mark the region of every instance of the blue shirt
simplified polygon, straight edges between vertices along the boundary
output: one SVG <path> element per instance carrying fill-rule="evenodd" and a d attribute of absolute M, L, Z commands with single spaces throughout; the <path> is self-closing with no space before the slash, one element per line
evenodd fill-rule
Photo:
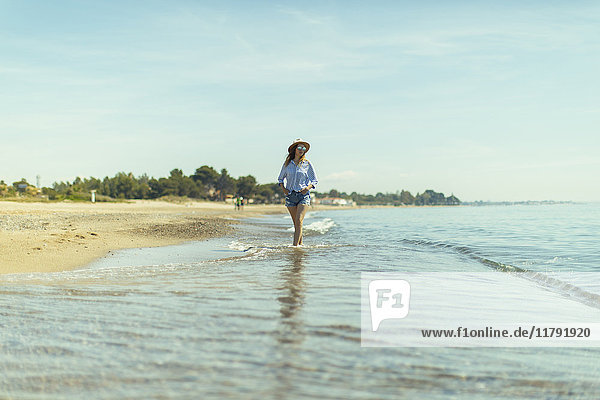
<path fill-rule="evenodd" d="M 314 170 L 311 163 L 307 160 L 302 161 L 297 167 L 293 159 L 287 166 L 283 165 L 278 178 L 278 183 L 283 183 L 286 178 L 285 188 L 290 191 L 299 191 L 312 184 L 315 188 L 318 182 L 318 181 Z"/>

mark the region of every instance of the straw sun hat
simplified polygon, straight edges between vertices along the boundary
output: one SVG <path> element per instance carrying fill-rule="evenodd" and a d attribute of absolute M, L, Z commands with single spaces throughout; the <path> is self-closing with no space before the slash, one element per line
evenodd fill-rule
<path fill-rule="evenodd" d="M 299 138 L 298 137 L 288 148 L 288 152 L 290 152 L 292 148 L 298 144 L 304 144 L 306 147 L 306 151 L 307 153 L 310 148 L 310 144 L 307 142 Z"/>

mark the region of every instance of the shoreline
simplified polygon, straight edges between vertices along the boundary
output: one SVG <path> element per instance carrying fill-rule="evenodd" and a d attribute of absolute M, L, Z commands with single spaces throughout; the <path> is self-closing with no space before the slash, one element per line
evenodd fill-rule
<path fill-rule="evenodd" d="M 0 249 L 2 256 L 0 260 L 0 274 L 68 271 L 83 267 L 105 256 L 111 251 L 123 249 L 167 246 L 219 237 L 235 232 L 235 226 L 240 219 L 270 214 L 288 214 L 283 205 L 247 205 L 240 211 L 227 203 L 199 202 L 192 201 L 179 204 L 152 200 L 136 200 L 122 203 L 18 202 L 0 202 Z M 356 209 L 361 207 L 315 206 L 311 210 Z"/>
<path fill-rule="evenodd" d="M 0 274 L 67 271 L 82 267 L 106 255 L 111 251 L 132 248 L 165 246 L 222 236 L 233 232 L 236 219 L 277 212 L 276 207 L 250 207 L 240 212 L 225 204 L 203 202 L 179 204 L 155 201 L 134 201 L 126 203 L 30 203 L 0 202 L 0 250 L 3 256 L 0 260 Z"/>

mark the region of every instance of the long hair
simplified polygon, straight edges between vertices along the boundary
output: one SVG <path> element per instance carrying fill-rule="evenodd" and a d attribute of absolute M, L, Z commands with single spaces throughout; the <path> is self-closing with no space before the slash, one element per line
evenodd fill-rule
<path fill-rule="evenodd" d="M 295 158 L 295 152 L 298 145 L 299 144 L 295 144 L 290 150 L 286 158 L 284 165 L 287 167 L 290 162 Z M 305 151 L 299 161 L 298 164 L 299 165 L 304 161 L 306 160 L 305 155 L 306 155 L 306 151 Z"/>

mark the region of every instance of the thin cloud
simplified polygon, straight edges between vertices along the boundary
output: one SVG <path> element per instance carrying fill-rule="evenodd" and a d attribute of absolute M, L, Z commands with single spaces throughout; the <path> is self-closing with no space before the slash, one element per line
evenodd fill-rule
<path fill-rule="evenodd" d="M 345 170 L 347 171 L 335 172 L 330 174 L 325 177 L 324 179 L 334 181 L 346 181 L 355 179 L 358 175 L 355 171 L 349 170 Z"/>
<path fill-rule="evenodd" d="M 297 20 L 303 23 L 314 25 L 323 25 L 327 24 L 330 20 L 330 18 L 319 17 L 315 16 L 303 11 L 293 9 L 283 8 L 279 8 L 281 13 L 289 15 L 293 17 Z"/>

